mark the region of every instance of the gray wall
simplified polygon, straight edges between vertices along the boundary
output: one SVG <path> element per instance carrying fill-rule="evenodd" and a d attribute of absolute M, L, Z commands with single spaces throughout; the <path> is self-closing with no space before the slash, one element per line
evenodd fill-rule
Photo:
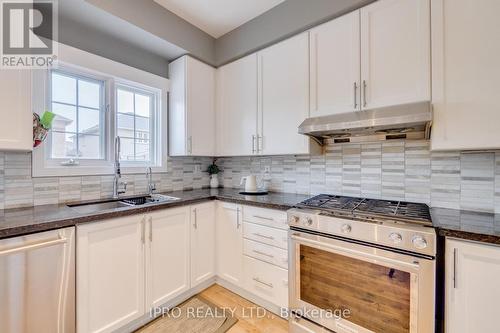
<path fill-rule="evenodd" d="M 93 28 L 63 17 L 59 18 L 59 41 L 64 44 L 125 64 L 163 77 L 168 77 L 168 59 L 164 57 L 140 48 L 127 41 L 119 39 L 115 37 Z"/>
<path fill-rule="evenodd" d="M 151 0 L 85 0 L 89 3 L 125 20 L 146 31 L 167 41 L 176 45 L 201 60 L 213 65 L 215 62 L 215 39 L 211 36 Z"/>
<path fill-rule="evenodd" d="M 304 31 L 316 25 L 327 21 L 374 1 L 375 0 L 288 0 L 230 32 L 219 38 L 215 42 L 215 62 L 217 66 L 221 65 L 303 31 Z"/>

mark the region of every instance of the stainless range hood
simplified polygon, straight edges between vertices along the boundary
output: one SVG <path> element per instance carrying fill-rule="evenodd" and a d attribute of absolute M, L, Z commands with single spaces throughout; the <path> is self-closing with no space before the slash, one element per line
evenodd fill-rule
<path fill-rule="evenodd" d="M 298 133 L 310 136 L 321 144 L 327 139 L 331 139 L 335 143 L 358 142 L 364 142 L 397 139 L 430 139 L 430 128 L 432 120 L 432 110 L 430 102 L 422 102 L 379 108 L 333 115 L 311 118 L 306 119 L 299 127 Z"/>

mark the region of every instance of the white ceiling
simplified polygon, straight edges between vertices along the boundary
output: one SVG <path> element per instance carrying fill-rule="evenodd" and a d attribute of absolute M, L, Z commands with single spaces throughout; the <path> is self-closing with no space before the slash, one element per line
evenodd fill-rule
<path fill-rule="evenodd" d="M 153 0 L 158 4 L 214 37 L 217 38 L 258 16 L 286 0 Z"/>

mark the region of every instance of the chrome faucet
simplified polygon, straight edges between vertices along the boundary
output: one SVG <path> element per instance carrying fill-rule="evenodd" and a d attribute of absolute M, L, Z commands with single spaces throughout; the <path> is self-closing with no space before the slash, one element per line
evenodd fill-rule
<path fill-rule="evenodd" d="M 152 175 L 152 171 L 151 167 L 148 167 L 146 171 L 146 176 L 148 180 L 148 194 L 150 195 L 154 194 L 153 193 L 156 189 L 156 185 L 157 184 L 153 183 Z"/>
<path fill-rule="evenodd" d="M 115 151 L 114 171 L 113 192 L 113 197 L 114 199 L 118 199 L 120 194 L 122 194 L 126 193 L 127 183 L 122 181 L 120 181 L 121 177 L 120 156 L 121 148 L 121 144 L 120 137 L 117 136 L 115 139 L 115 147 L 114 145 Z"/>

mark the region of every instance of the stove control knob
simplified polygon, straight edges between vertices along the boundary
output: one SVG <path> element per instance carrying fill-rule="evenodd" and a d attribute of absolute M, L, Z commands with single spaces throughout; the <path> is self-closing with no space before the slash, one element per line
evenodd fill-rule
<path fill-rule="evenodd" d="M 415 248 L 420 249 L 425 249 L 427 246 L 427 242 L 424 237 L 417 235 L 412 238 L 412 242 Z"/>
<path fill-rule="evenodd" d="M 300 220 L 300 218 L 298 216 L 294 215 L 290 217 L 290 222 L 294 224 L 298 224 Z"/>
<path fill-rule="evenodd" d="M 350 233 L 352 231 L 352 227 L 348 224 L 343 224 L 341 227 L 341 232 L 345 234 Z"/>
<path fill-rule="evenodd" d="M 305 223 L 307 226 L 311 226 L 313 223 L 313 221 L 311 217 L 307 217 Z"/>
<path fill-rule="evenodd" d="M 389 236 L 390 242 L 391 240 L 394 244 L 398 244 L 402 242 L 402 235 L 398 233 L 394 232 L 392 233 L 390 233 Z"/>

